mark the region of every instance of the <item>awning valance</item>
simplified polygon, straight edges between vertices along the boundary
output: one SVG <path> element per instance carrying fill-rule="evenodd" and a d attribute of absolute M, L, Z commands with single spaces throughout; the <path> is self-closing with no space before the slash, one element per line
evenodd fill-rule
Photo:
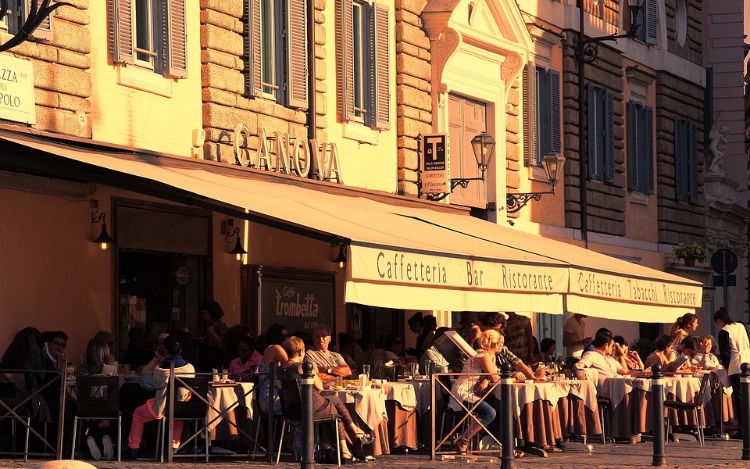
<path fill-rule="evenodd" d="M 698 283 L 561 242 L 524 233 L 470 217 L 422 208 L 398 206 L 361 197 L 351 197 L 307 188 L 284 179 L 272 182 L 258 179 L 256 174 L 245 169 L 175 157 L 169 157 L 82 145 L 74 145 L 30 135 L 0 131 L 4 145 L 0 153 L 0 168 L 35 170 L 41 172 L 39 154 L 33 155 L 30 150 L 42 152 L 47 163 L 72 165 L 76 176 L 85 180 L 134 190 L 134 181 L 169 189 L 183 197 L 215 201 L 276 222 L 281 226 L 292 226 L 346 240 L 349 244 L 345 301 L 349 302 L 403 309 L 540 312 L 559 314 L 566 310 L 594 316 L 649 322 L 668 322 L 701 305 L 701 287 Z"/>

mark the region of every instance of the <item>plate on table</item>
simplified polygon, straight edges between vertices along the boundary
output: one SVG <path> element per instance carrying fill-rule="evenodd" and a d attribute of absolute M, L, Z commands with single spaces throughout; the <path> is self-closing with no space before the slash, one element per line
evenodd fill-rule
<path fill-rule="evenodd" d="M 222 381 L 208 383 L 213 387 L 230 387 L 235 386 L 236 382 L 229 380 L 227 381 Z"/>

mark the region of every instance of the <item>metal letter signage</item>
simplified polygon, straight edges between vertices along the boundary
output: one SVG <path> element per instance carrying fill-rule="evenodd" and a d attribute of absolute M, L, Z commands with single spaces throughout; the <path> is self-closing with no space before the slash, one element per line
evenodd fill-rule
<path fill-rule="evenodd" d="M 422 136 L 422 165 L 421 172 L 422 188 L 421 190 L 423 194 L 438 194 L 450 192 L 450 181 L 448 171 L 448 147 L 446 134 L 431 134 Z"/>

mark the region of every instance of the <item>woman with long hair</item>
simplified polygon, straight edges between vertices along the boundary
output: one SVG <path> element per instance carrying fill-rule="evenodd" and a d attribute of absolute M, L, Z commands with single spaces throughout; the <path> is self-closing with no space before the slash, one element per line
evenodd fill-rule
<path fill-rule="evenodd" d="M 269 375 L 271 366 L 280 366 L 288 360 L 287 354 L 281 345 L 288 336 L 288 331 L 282 324 L 274 324 L 266 331 L 266 340 L 267 346 L 264 351 L 262 360 L 257 367 L 259 391 L 258 389 L 258 403 L 262 412 L 268 413 L 268 409 L 270 389 L 273 389 L 272 399 L 273 401 L 272 411 L 275 415 L 281 413 L 280 401 L 275 386 L 269 386 Z"/>
<path fill-rule="evenodd" d="M 101 338 L 96 337 L 88 341 L 85 362 L 79 366 L 76 372 L 77 376 L 116 376 L 118 371 L 115 365 L 109 363 L 110 359 L 110 350 L 108 344 Z M 88 426 L 84 431 L 88 448 L 93 458 L 98 461 L 103 457 L 107 460 L 113 459 L 114 453 L 114 448 L 111 435 L 109 434 L 110 424 L 109 420 L 88 421 Z M 103 390 L 91 387 L 92 398 L 103 397 Z"/>

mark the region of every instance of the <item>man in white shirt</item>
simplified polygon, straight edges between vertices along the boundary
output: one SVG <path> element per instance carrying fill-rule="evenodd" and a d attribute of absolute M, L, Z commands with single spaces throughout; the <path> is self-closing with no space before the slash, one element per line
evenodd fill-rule
<path fill-rule="evenodd" d="M 346 377 L 351 376 L 352 371 L 343 356 L 336 352 L 329 349 L 331 341 L 331 330 L 329 326 L 325 325 L 320 325 L 314 331 L 313 335 L 314 347 L 306 352 L 305 359 L 313 363 L 317 366 L 319 377 L 324 384 L 335 380 L 337 376 Z"/>
<path fill-rule="evenodd" d="M 597 388 L 600 388 L 605 379 L 615 377 L 622 375 L 635 374 L 623 366 L 615 359 L 611 356 L 613 351 L 614 343 L 611 333 L 607 332 L 600 332 L 593 339 L 594 350 L 584 353 L 579 361 L 573 365 L 573 370 L 580 370 L 585 372 L 587 368 L 596 370 L 598 373 Z"/>

